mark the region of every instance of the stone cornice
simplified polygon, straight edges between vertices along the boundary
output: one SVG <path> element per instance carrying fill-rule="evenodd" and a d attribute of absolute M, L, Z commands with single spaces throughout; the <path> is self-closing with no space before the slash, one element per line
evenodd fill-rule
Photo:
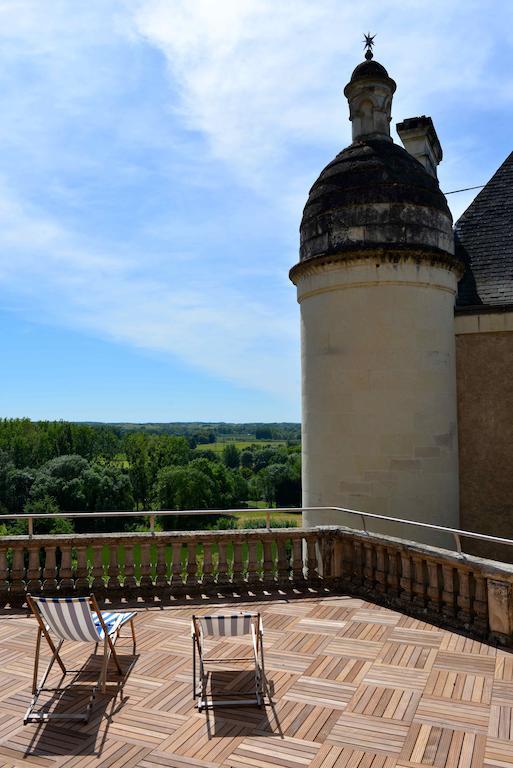
<path fill-rule="evenodd" d="M 463 274 L 464 270 L 463 262 L 453 255 L 440 249 L 427 246 L 420 247 L 415 245 L 377 245 L 356 246 L 301 261 L 292 267 L 289 272 L 289 278 L 295 285 L 303 277 L 317 273 L 329 265 L 351 265 L 363 260 L 375 259 L 381 263 L 407 263 L 426 264 L 441 267 L 456 273 L 459 279 Z"/>

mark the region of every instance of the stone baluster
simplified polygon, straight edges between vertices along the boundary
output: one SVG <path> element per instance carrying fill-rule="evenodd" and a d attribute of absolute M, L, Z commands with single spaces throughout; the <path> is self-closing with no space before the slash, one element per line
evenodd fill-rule
<path fill-rule="evenodd" d="M 105 591 L 104 569 L 103 558 L 103 544 L 93 544 L 92 551 L 93 549 L 93 574 L 92 591 L 97 595 L 103 596 Z"/>
<path fill-rule="evenodd" d="M 457 569 L 458 577 L 457 608 L 457 613 L 458 623 L 460 623 L 466 628 L 468 628 L 471 621 L 471 607 L 470 584 L 470 572 L 465 569 Z"/>
<path fill-rule="evenodd" d="M 375 555 L 372 542 L 364 542 L 363 546 L 364 560 L 363 574 L 364 578 L 364 588 L 370 592 L 373 592 L 375 582 L 374 573 L 374 557 Z"/>
<path fill-rule="evenodd" d="M 23 605 L 26 585 L 24 579 L 25 575 L 24 554 L 24 547 L 17 545 L 13 550 L 13 562 L 11 572 L 11 580 L 9 600 L 12 607 L 20 607 Z"/>
<path fill-rule="evenodd" d="M 412 566 L 411 559 L 408 553 L 401 551 L 400 555 L 401 559 L 400 596 L 400 600 L 402 604 L 409 605 L 412 600 Z"/>
<path fill-rule="evenodd" d="M 197 572 L 198 568 L 197 563 L 197 544 L 195 540 L 187 543 L 187 567 L 186 565 L 187 574 L 186 583 L 188 587 L 193 588 L 198 585 Z"/>
<path fill-rule="evenodd" d="M 141 541 L 141 564 L 140 573 L 141 571 L 140 586 L 141 592 L 146 596 L 150 596 L 153 592 L 153 586 L 151 560 L 151 544 L 147 541 Z"/>
<path fill-rule="evenodd" d="M 57 588 L 56 546 L 50 545 L 46 545 L 45 550 L 45 560 L 43 572 L 43 593 L 46 595 L 56 594 Z"/>
<path fill-rule="evenodd" d="M 454 569 L 452 565 L 447 565 L 443 564 L 442 567 L 443 580 L 442 599 L 442 615 L 452 623 L 454 622 L 456 605 L 455 598 L 456 600 L 454 577 Z"/>
<path fill-rule="evenodd" d="M 213 585 L 215 581 L 213 573 L 212 550 L 212 544 L 208 542 L 203 544 L 203 558 L 202 581 L 203 586 L 207 591 Z"/>
<path fill-rule="evenodd" d="M 398 551 L 395 547 L 387 547 L 387 561 L 386 584 L 386 592 L 389 598 L 395 603 L 399 600 L 400 590 L 400 559 Z"/>
<path fill-rule="evenodd" d="M 263 542 L 263 581 L 264 587 L 269 588 L 274 585 L 274 563 L 272 547 L 272 541 L 266 537 Z"/>
<path fill-rule="evenodd" d="M 352 583 L 353 577 L 353 567 L 354 551 L 351 539 L 346 535 L 344 533 L 342 540 L 342 569 L 341 573 L 343 586 L 344 584 L 347 588 Z"/>
<path fill-rule="evenodd" d="M 354 588 L 360 588 L 363 584 L 363 550 L 362 543 L 358 540 L 354 540 L 353 543 L 352 572 L 351 583 Z"/>
<path fill-rule="evenodd" d="M 60 547 L 61 556 L 61 560 L 59 572 L 59 592 L 66 594 L 72 594 L 74 590 L 74 585 L 72 567 L 72 551 L 71 544 L 67 543 L 63 543 Z"/>
<path fill-rule="evenodd" d="M 234 585 L 240 586 L 244 584 L 243 559 L 242 542 L 236 540 L 233 544 L 233 581 Z"/>
<path fill-rule="evenodd" d="M 109 543 L 109 563 L 107 571 L 108 577 L 107 585 L 109 593 L 112 597 L 118 597 L 120 592 L 119 568 L 118 557 L 118 548 L 115 543 Z"/>
<path fill-rule="evenodd" d="M 424 573 L 424 562 L 422 557 L 415 555 L 412 556 L 413 570 L 413 581 L 412 585 L 413 597 L 413 603 L 420 608 L 424 608 L 426 603 L 426 579 Z"/>
<path fill-rule="evenodd" d="M 0 547 L 0 607 L 4 607 L 8 601 L 9 585 L 8 575 L 9 577 L 7 558 L 7 549 L 4 547 Z"/>
<path fill-rule="evenodd" d="M 434 560 L 428 559 L 427 562 L 428 582 L 427 591 L 428 607 L 431 613 L 440 613 L 442 605 L 441 596 L 441 586 L 440 571 L 438 562 Z"/>
<path fill-rule="evenodd" d="M 134 548 L 132 544 L 126 544 L 124 547 L 125 560 L 124 565 L 124 572 L 123 589 L 125 592 L 128 599 L 133 598 L 136 592 L 137 586 L 135 575 Z"/>
<path fill-rule="evenodd" d="M 305 580 L 303 557 L 303 539 L 295 537 L 292 542 L 292 565 L 293 583 L 300 586 L 304 584 Z"/>
<path fill-rule="evenodd" d="M 384 594 L 386 591 L 386 556 L 385 547 L 381 545 L 376 545 L 375 552 L 376 550 L 375 577 L 375 589 L 378 594 Z"/>
<path fill-rule="evenodd" d="M 218 562 L 217 583 L 219 586 L 223 586 L 229 584 L 228 562 L 227 557 L 227 544 L 223 541 L 219 540 L 217 541 L 218 551 Z"/>
<path fill-rule="evenodd" d="M 307 578 L 310 584 L 317 586 L 320 580 L 318 570 L 316 546 L 316 539 L 312 536 L 308 536 L 306 540 L 307 548 Z"/>
<path fill-rule="evenodd" d="M 157 549 L 156 572 L 155 584 L 161 591 L 166 589 L 169 585 L 168 575 L 167 574 L 168 568 L 166 560 L 166 544 L 160 540 L 157 543 Z"/>
<path fill-rule="evenodd" d="M 473 602 L 474 606 L 474 619 L 473 626 L 475 630 L 481 633 L 486 633 L 488 626 L 488 616 L 487 593 L 486 579 L 483 576 L 473 573 L 474 589 L 474 598 Z"/>
<path fill-rule="evenodd" d="M 76 547 L 77 559 L 77 563 L 75 577 L 75 590 L 77 594 L 82 595 L 89 593 L 89 576 L 87 558 L 87 549 L 86 545 L 79 545 Z"/>
<path fill-rule="evenodd" d="M 277 541 L 277 558 L 278 580 L 279 585 L 285 588 L 289 586 L 290 579 L 289 574 L 290 565 L 286 547 L 287 547 L 287 543 L 285 539 L 279 538 Z"/>
<path fill-rule="evenodd" d="M 27 591 L 32 594 L 40 594 L 42 585 L 41 576 L 40 553 L 40 546 L 29 546 L 29 560 L 27 574 Z"/>
<path fill-rule="evenodd" d="M 172 591 L 181 591 L 184 584 L 182 574 L 183 569 L 182 562 L 182 544 L 179 542 L 172 542 L 172 576 L 171 583 Z"/>
<path fill-rule="evenodd" d="M 260 571 L 257 553 L 258 542 L 250 538 L 248 545 L 248 584 L 253 585 L 260 583 Z"/>

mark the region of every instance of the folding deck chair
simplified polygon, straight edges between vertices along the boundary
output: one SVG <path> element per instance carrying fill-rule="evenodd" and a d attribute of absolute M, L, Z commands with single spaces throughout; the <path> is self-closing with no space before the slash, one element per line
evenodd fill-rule
<path fill-rule="evenodd" d="M 265 690 L 265 677 L 263 647 L 263 628 L 260 613 L 238 613 L 240 614 L 192 617 L 193 669 L 193 699 L 197 699 L 197 707 L 199 711 L 216 706 L 255 705 L 262 706 Z M 251 657 L 211 659 L 205 657 L 204 641 L 206 637 L 213 638 L 242 636 L 251 634 L 253 657 L 255 668 L 255 692 L 253 697 L 249 692 L 237 691 L 229 691 L 230 695 L 238 695 L 246 697 L 239 699 L 213 699 L 213 692 L 209 699 L 207 693 L 208 674 L 204 664 L 225 664 L 235 662 L 247 662 Z M 199 659 L 199 678 L 197 681 L 197 654 Z"/>
<path fill-rule="evenodd" d="M 111 654 L 116 665 L 118 673 L 123 674 L 114 646 L 123 625 L 130 623 L 134 655 L 136 648 L 136 643 L 133 619 L 136 614 L 132 612 L 121 612 L 101 611 L 93 594 L 88 597 L 58 598 L 27 596 L 27 601 L 38 623 L 32 690 L 33 697 L 24 718 L 24 723 L 47 721 L 52 719 L 88 720 L 99 684 L 103 693 L 106 689 L 107 667 Z M 64 676 L 68 674 L 78 674 L 82 670 L 67 670 L 60 656 L 60 650 L 65 640 L 95 643 L 95 655 L 99 644 L 103 642 L 103 660 L 98 682 L 93 686 L 86 709 L 81 712 L 60 713 L 38 712 L 33 711 L 40 695 L 43 691 L 65 691 L 65 688 L 44 688 L 45 683 L 55 660 L 60 667 Z M 46 639 L 52 652 L 52 656 L 40 683 L 37 682 L 41 641 L 42 635 Z M 57 646 L 53 641 L 50 632 L 58 638 Z"/>

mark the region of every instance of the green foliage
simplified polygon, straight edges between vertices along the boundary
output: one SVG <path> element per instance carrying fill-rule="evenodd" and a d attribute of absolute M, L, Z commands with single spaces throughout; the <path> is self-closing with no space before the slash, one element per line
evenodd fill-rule
<path fill-rule="evenodd" d="M 226 467 L 234 469 L 239 467 L 240 463 L 240 453 L 238 449 L 235 444 L 231 443 L 227 443 L 223 450 L 223 460 Z"/>
<path fill-rule="evenodd" d="M 67 422 L 32 422 L 27 419 L 0 419 L 0 515 L 28 512 L 46 514 L 57 511 L 141 510 L 176 509 L 222 509 L 247 507 L 248 498 L 258 502 L 290 506 L 300 503 L 300 485 L 299 426 L 292 424 L 218 424 L 118 425 L 78 424 Z M 47 532 L 129 530 L 143 524 L 143 516 L 136 518 L 100 518 L 36 523 L 36 531 Z M 207 525 L 234 525 L 233 518 L 227 518 L 228 522 L 191 516 L 166 525 L 197 528 Z M 26 533 L 26 522 L 8 522 L 0 529 L 9 533 Z M 272 440 L 273 444 L 255 444 L 256 437 Z"/>

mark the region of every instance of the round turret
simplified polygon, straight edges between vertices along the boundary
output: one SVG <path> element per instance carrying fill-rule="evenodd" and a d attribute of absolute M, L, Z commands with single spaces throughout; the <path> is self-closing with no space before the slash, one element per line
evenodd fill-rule
<path fill-rule="evenodd" d="M 410 152 L 395 144 L 390 137 L 391 105 L 396 85 L 382 65 L 372 59 L 372 38 L 366 35 L 367 59 L 356 67 L 344 91 L 348 100 L 353 142 L 328 164 L 312 187 L 302 217 L 299 261 L 290 272 L 301 308 L 303 506 L 313 508 L 303 514 L 303 525 L 354 523 L 354 518 L 318 509 L 322 507 L 345 507 L 389 516 L 458 527 L 458 461 L 453 312 L 457 278 L 461 268 L 453 250 L 452 217 L 436 177 L 436 164 L 443 155 L 430 117 L 403 121 L 401 129 Z M 373 527 L 397 535 L 394 526 L 385 522 Z"/>

